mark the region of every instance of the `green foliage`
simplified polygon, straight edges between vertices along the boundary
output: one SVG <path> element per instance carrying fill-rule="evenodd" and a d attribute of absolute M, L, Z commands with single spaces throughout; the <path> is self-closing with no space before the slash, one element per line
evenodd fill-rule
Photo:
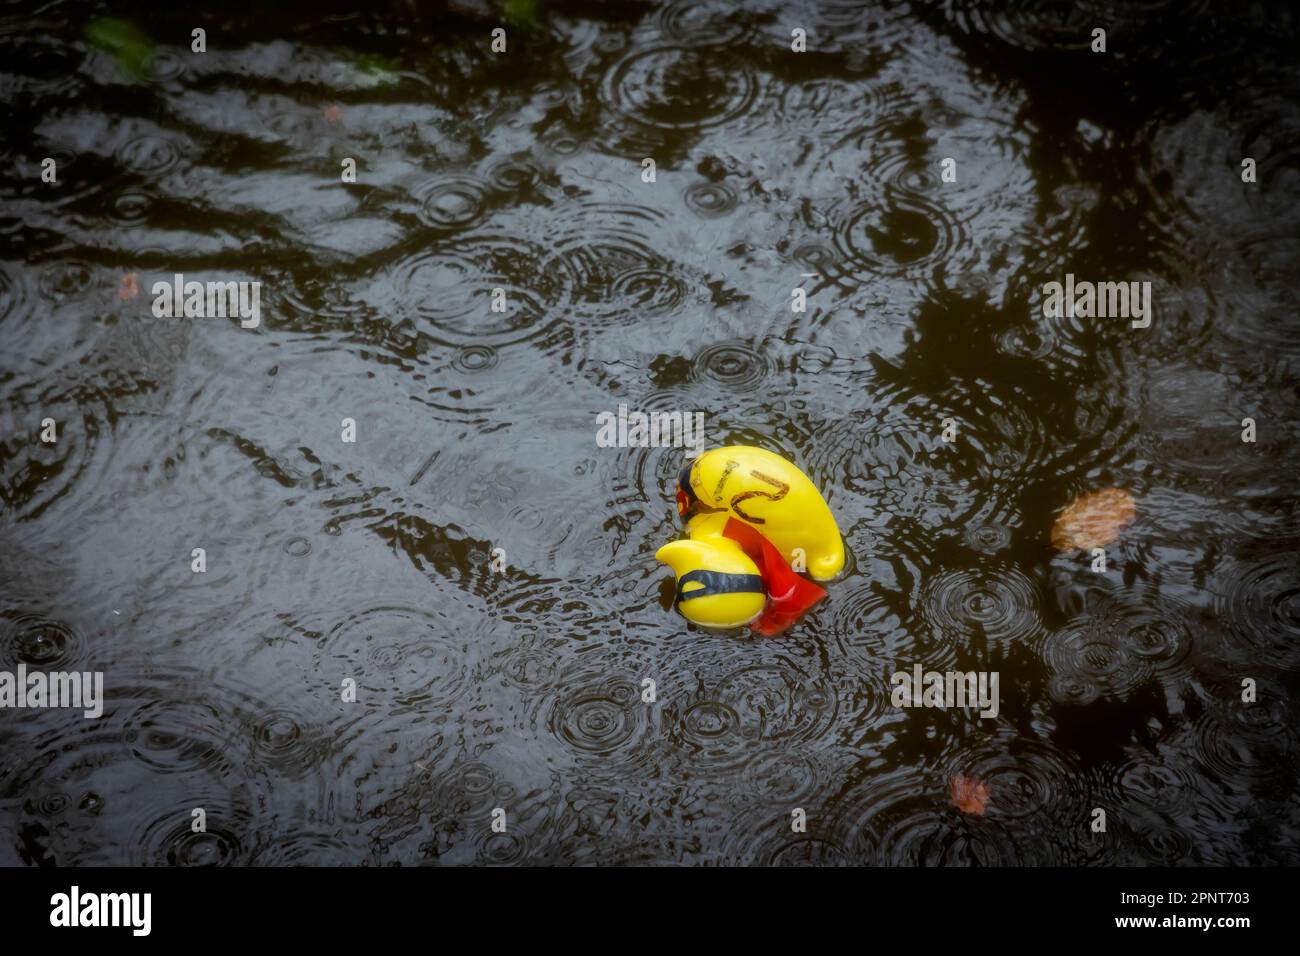
<path fill-rule="evenodd" d="M 541 12 L 541 0 L 503 0 L 501 7 L 503 19 L 511 26 L 525 30 L 535 29 L 539 24 Z"/>
<path fill-rule="evenodd" d="M 396 58 L 373 54 L 361 54 L 354 59 L 352 64 L 354 73 L 353 80 L 354 85 L 363 88 L 396 84 L 400 79 L 399 72 L 401 64 Z"/>
<path fill-rule="evenodd" d="M 105 17 L 92 20 L 86 27 L 85 39 L 94 47 L 111 55 L 128 78 L 135 82 L 149 77 L 154 49 L 153 41 L 132 22 L 115 18 Z"/>

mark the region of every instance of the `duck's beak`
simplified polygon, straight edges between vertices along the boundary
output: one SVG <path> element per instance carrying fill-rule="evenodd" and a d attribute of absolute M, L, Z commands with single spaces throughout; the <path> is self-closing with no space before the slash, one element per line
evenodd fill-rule
<path fill-rule="evenodd" d="M 710 543 L 693 541 L 686 539 L 679 539 L 667 543 L 659 548 L 654 555 L 656 561 L 668 565 L 678 578 L 690 571 L 707 566 L 711 548 L 717 547 Z"/>

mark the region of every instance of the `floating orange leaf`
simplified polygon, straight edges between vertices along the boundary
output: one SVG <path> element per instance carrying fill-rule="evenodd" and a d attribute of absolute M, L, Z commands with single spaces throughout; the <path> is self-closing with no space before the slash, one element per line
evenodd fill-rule
<path fill-rule="evenodd" d="M 990 790 L 988 786 L 974 777 L 968 777 L 960 774 L 952 777 L 949 783 L 952 802 L 960 810 L 964 813 L 983 816 L 990 796 Z"/>
<path fill-rule="evenodd" d="M 119 298 L 124 300 L 136 298 L 139 294 L 138 273 L 128 273 L 122 279 L 118 291 Z"/>
<path fill-rule="evenodd" d="M 333 104 L 322 109 L 322 113 L 326 121 L 330 123 L 338 123 L 343 118 L 343 108 L 337 104 Z"/>
<path fill-rule="evenodd" d="M 1115 539 L 1136 516 L 1136 504 L 1128 492 L 1119 488 L 1110 488 L 1082 495 L 1066 507 L 1057 518 L 1051 533 L 1052 544 L 1058 551 L 1075 551 L 1103 547 Z"/>

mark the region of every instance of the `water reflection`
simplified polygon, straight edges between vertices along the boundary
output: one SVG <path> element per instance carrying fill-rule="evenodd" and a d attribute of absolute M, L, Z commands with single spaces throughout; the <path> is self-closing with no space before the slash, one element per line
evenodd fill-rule
<path fill-rule="evenodd" d="M 1295 18 L 1266 6 L 1017 2 L 542 4 L 536 24 L 511 28 L 508 55 L 491 53 L 489 3 L 231 6 L 202 55 L 188 49 L 192 13 L 128 5 L 114 14 L 148 36 L 106 44 L 89 5 L 73 0 L 0 13 L 0 97 L 6 106 L 0 252 L 0 665 L 104 670 L 107 702 L 100 722 L 49 709 L 0 714 L 0 861 L 31 864 L 635 863 L 890 864 L 1294 862 L 1297 647 L 1296 230 L 1300 117 L 1295 101 Z M 618 407 L 705 412 L 709 444 L 754 443 L 795 459 L 823 490 L 847 536 L 849 572 L 799 627 L 771 641 L 693 631 L 671 612 L 652 554 L 677 528 L 672 493 L 680 450 L 596 448 L 594 415 Z M 1137 519 L 1108 548 L 1106 573 L 1048 543 L 1055 512 L 1081 493 L 1114 486 L 1133 494 Z M 1000 716 L 891 706 L 888 674 L 914 666 L 1001 671 Z M 237 319 L 154 319 L 151 288 L 175 276 L 263 282 L 261 328 L 241 330 Z M 1152 325 L 1042 314 L 1040 288 L 1065 276 L 1152 284 Z M 963 776 L 989 789 L 983 815 L 954 807 L 949 782 Z M 1110 53 L 1089 50 L 1098 22 L 1110 31 Z M 806 29 L 810 53 L 789 52 L 793 27 Z M 1108 833 L 1090 831 L 1095 806 L 1108 808 Z M 207 834 L 189 829 L 194 806 L 208 810 Z M 506 834 L 487 826 L 497 806 L 510 814 Z"/>

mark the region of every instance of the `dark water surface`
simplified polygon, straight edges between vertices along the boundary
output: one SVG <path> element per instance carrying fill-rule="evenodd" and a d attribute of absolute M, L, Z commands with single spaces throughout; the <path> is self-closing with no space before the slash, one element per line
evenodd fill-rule
<path fill-rule="evenodd" d="M 103 671 L 106 711 L 7 710 L 0 714 L 0 862 L 12 864 L 831 863 L 1300 863 L 1300 585 L 1296 363 L 1300 361 L 1300 118 L 1295 5 L 1188 3 L 541 3 L 533 21 L 518 2 L 503 56 L 488 49 L 502 16 L 487 4 L 226 4 L 214 15 L 154 4 L 12 3 L 0 8 L 0 93 L 4 128 L 0 216 L 0 669 Z M 754 443 L 791 457 L 825 493 L 851 549 L 849 570 L 814 613 L 778 640 L 698 631 L 671 611 L 671 576 L 652 554 L 680 531 L 672 493 L 683 450 L 597 448 L 595 415 L 618 407 L 706 413 L 707 444 Z M 999 717 L 891 706 L 888 674 L 915 665 L 1000 672 Z M 1108 549 L 1108 572 L 1048 544 L 1054 513 L 1081 492 L 1129 488 L 1138 518 Z M 226 318 L 154 318 L 151 287 L 177 273 L 202 281 L 261 281 L 261 326 Z M 1043 283 L 1077 279 L 1152 283 L 1153 321 L 1042 317 Z M 948 791 L 957 774 L 989 786 L 986 814 L 960 814 Z M 155 46 L 133 80 L 134 46 L 94 17 L 131 20 Z M 792 28 L 808 30 L 809 53 L 790 52 Z M 207 29 L 207 53 L 190 52 L 192 28 Z M 57 444 L 39 441 L 44 417 L 58 422 Z M 1088 49 L 1095 26 L 1107 29 L 1107 53 Z M 57 184 L 40 181 L 43 158 L 57 160 Z M 807 833 L 791 832 L 791 809 L 807 811 Z M 491 311 L 491 289 L 505 289 L 509 312 Z"/>

